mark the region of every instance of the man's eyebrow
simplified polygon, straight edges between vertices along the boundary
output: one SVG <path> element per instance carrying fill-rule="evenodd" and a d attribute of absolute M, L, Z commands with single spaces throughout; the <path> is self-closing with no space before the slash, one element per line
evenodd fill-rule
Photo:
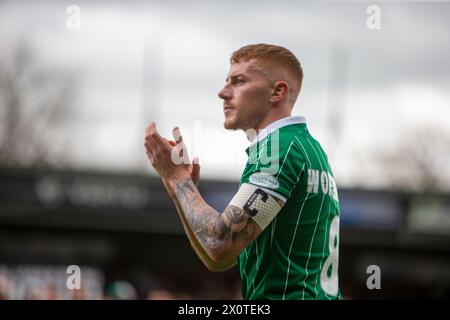
<path fill-rule="evenodd" d="M 244 74 L 240 73 L 238 74 L 232 75 L 227 77 L 226 80 L 227 82 L 230 78 L 233 79 L 240 77 L 248 78 L 248 76 Z"/>

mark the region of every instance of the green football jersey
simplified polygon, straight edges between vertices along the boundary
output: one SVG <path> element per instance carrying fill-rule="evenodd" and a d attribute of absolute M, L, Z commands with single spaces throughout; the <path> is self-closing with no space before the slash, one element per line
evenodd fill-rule
<path fill-rule="evenodd" d="M 288 117 L 275 122 L 269 126 L 270 130 L 264 137 L 260 136 L 246 151 L 249 157 L 241 179 L 241 184 L 248 183 L 257 186 L 285 202 L 284 206 L 260 235 L 241 252 L 238 258 L 238 264 L 242 280 L 242 293 L 244 299 L 343 299 L 338 284 L 339 227 L 339 205 L 336 185 L 327 157 L 320 144 L 310 135 L 303 117 Z"/>

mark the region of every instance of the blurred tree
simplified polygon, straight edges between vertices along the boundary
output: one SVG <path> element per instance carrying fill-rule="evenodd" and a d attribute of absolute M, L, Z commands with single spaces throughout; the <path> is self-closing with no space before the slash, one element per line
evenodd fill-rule
<path fill-rule="evenodd" d="M 69 121 L 74 115 L 73 103 L 76 89 L 73 73 L 55 68 L 51 68 L 39 64 L 29 44 L 22 41 L 12 50 L 10 55 L 3 53 L 0 57 L 0 164 L 6 166 L 66 166 L 70 158 L 70 148 L 66 148 L 69 135 L 65 134 Z"/>
<path fill-rule="evenodd" d="M 381 168 L 386 175 L 387 182 L 392 188 L 400 190 L 412 190 L 424 192 L 443 192 L 450 191 L 450 171 L 447 166 L 450 162 L 450 134 L 445 128 L 428 125 L 407 130 L 402 134 L 403 138 L 393 150 L 380 152 L 378 149 L 375 156 L 379 161 Z"/>

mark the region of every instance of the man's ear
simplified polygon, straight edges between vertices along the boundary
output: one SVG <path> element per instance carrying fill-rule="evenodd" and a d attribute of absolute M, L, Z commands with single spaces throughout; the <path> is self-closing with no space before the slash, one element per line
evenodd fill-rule
<path fill-rule="evenodd" d="M 289 91 L 289 84 L 285 81 L 276 81 L 273 86 L 271 98 L 271 102 L 277 102 L 285 100 L 287 98 Z"/>

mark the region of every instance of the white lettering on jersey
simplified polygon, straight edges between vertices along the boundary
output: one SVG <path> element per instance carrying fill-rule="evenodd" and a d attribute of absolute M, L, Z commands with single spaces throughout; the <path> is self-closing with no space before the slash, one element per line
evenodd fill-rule
<path fill-rule="evenodd" d="M 309 169 L 308 170 L 308 183 L 307 192 L 310 193 L 316 193 L 318 192 L 319 182 L 319 170 Z"/>
<path fill-rule="evenodd" d="M 327 194 L 329 191 L 329 186 L 328 173 L 326 171 L 322 171 L 321 174 L 321 183 L 322 193 Z"/>
<path fill-rule="evenodd" d="M 329 180 L 330 182 L 329 191 L 329 195 L 333 197 L 337 202 L 339 202 L 337 189 L 335 180 L 334 179 L 332 175 L 328 173 Z"/>
<path fill-rule="evenodd" d="M 322 171 L 314 169 L 308 169 L 307 192 L 310 193 L 319 193 L 319 184 L 320 186 L 320 193 L 327 194 L 332 197 L 338 202 L 338 195 L 337 190 L 336 183 L 332 175 L 326 171 Z M 319 176 L 320 178 L 320 184 L 319 181 Z"/>

